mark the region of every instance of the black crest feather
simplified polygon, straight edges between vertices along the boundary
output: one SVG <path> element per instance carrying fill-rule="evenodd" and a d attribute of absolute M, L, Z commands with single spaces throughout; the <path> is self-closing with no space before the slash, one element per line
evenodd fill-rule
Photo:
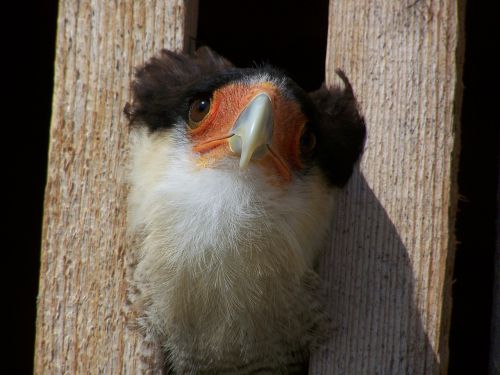
<path fill-rule="evenodd" d="M 324 86 L 309 95 L 316 107 L 318 115 L 316 127 L 317 139 L 316 160 L 330 182 L 334 185 L 342 187 L 346 184 L 352 173 L 354 165 L 359 159 L 363 150 L 366 133 L 366 128 L 364 119 L 360 113 L 352 87 L 345 73 L 341 70 L 335 70 L 345 85 L 343 89 L 338 87 L 328 88 Z"/>
<path fill-rule="evenodd" d="M 152 58 L 143 66 L 136 70 L 135 79 L 132 85 L 133 101 L 125 106 L 124 112 L 132 123 L 139 118 L 152 130 L 171 127 L 177 117 L 184 115 L 186 103 L 186 93 L 191 86 L 210 77 L 217 75 L 232 68 L 231 63 L 211 50 L 205 47 L 197 50 L 193 56 L 162 49 L 160 56 Z"/>

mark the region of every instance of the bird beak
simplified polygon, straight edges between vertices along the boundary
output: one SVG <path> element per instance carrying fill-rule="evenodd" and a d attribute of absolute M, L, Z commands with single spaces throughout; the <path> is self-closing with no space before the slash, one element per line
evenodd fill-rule
<path fill-rule="evenodd" d="M 230 150 L 240 156 L 240 170 L 246 170 L 251 159 L 258 159 L 263 157 L 268 151 L 268 145 L 271 144 L 273 132 L 273 111 L 271 99 L 266 93 L 258 93 L 249 103 L 239 116 L 234 125 L 231 131 L 232 136 L 228 140 Z"/>

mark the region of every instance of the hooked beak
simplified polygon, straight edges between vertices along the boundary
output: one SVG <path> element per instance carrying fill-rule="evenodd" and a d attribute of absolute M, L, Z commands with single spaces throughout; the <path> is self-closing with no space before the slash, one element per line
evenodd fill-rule
<path fill-rule="evenodd" d="M 240 156 L 240 170 L 246 170 L 251 159 L 258 159 L 263 157 L 268 151 L 268 145 L 271 144 L 273 132 L 273 110 L 270 97 L 265 93 L 258 93 L 249 103 L 239 116 L 231 131 L 232 136 L 230 137 L 228 142 L 231 150 Z"/>

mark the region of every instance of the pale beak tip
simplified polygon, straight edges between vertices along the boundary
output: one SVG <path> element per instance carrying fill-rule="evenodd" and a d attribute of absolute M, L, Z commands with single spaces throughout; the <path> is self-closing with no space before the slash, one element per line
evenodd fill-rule
<path fill-rule="evenodd" d="M 249 155 L 245 157 L 242 156 L 240 159 L 239 166 L 240 171 L 244 171 L 248 170 L 249 165 L 251 157 L 251 155 Z"/>

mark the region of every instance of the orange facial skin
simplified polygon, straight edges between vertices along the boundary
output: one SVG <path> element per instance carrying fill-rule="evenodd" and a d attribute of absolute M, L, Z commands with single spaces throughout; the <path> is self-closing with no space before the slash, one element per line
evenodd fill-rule
<path fill-rule="evenodd" d="M 193 143 L 193 151 L 199 154 L 198 165 L 205 167 L 209 167 L 225 157 L 240 157 L 231 151 L 228 142 L 233 127 L 240 114 L 251 100 L 259 93 L 264 92 L 271 98 L 274 116 L 274 126 L 272 143 L 269 152 L 260 160 L 252 160 L 252 163 L 257 163 L 270 175 L 279 175 L 284 182 L 290 181 L 292 176 L 292 169 L 299 170 L 302 166 L 300 155 L 300 138 L 305 124 L 307 120 L 296 102 L 283 97 L 276 86 L 269 82 L 264 82 L 253 85 L 238 83 L 229 84 L 220 88 L 213 93 L 210 111 L 195 129 L 190 129 L 189 134 Z"/>

